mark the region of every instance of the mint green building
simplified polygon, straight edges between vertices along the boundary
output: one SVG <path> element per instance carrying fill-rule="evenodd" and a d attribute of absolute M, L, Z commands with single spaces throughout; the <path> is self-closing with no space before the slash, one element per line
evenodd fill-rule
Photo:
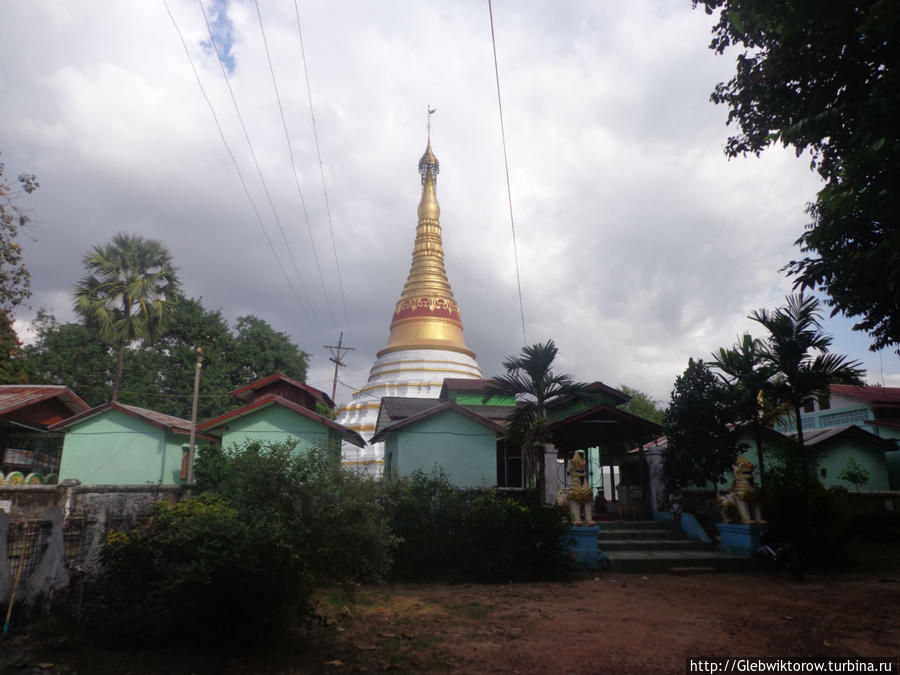
<path fill-rule="evenodd" d="M 366 443 L 359 435 L 317 413 L 276 395 L 269 395 L 260 398 L 247 405 L 205 422 L 198 427 L 201 431 L 219 439 L 224 447 L 239 446 L 251 441 L 274 442 L 292 441 L 297 445 L 295 449 L 302 452 L 314 447 L 332 447 L 338 453 L 343 440 L 361 447 Z"/>
<path fill-rule="evenodd" d="M 370 443 L 385 442 L 384 478 L 388 481 L 420 471 L 430 473 L 436 469 L 441 470 L 453 485 L 463 488 L 473 488 L 497 485 L 497 438 L 504 430 L 500 424 L 451 401 L 424 399 L 435 404 L 425 406 L 420 411 L 384 427 L 370 439 Z M 389 396 L 381 400 L 383 407 Z"/>
<path fill-rule="evenodd" d="M 342 440 L 362 448 L 366 444 L 360 435 L 336 423 L 321 413 L 329 414 L 334 405 L 330 398 L 319 390 L 291 377 L 279 373 L 266 377 L 234 390 L 231 394 L 247 404 L 200 424 L 198 430 L 221 440 L 223 447 L 240 446 L 250 441 L 275 442 L 289 441 L 296 444 L 295 449 L 302 452 L 314 447 L 331 447 L 339 454 Z"/>
<path fill-rule="evenodd" d="M 135 406 L 111 402 L 86 411 L 55 424 L 49 429 L 65 432 L 58 480 L 75 479 L 86 485 L 139 485 L 154 484 L 169 485 L 182 483 L 183 446 L 190 440 L 190 421 Z"/>

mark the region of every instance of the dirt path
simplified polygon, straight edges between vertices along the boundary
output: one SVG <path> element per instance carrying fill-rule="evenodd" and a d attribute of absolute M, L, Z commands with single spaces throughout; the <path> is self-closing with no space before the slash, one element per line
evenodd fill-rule
<path fill-rule="evenodd" d="M 607 575 L 568 583 L 486 586 L 399 586 L 363 591 L 336 647 L 354 662 L 329 666 L 335 670 L 376 669 L 389 665 L 413 672 L 433 669 L 469 673 L 684 673 L 685 657 L 813 657 L 841 659 L 858 656 L 896 658 L 900 655 L 900 581 L 815 579 L 799 584 L 786 579 L 741 575 L 668 576 L 626 576 Z"/>
<path fill-rule="evenodd" d="M 219 651 L 200 651 L 170 643 L 154 651 L 102 651 L 41 635 L 38 629 L 0 646 L 23 654 L 13 663 L 0 658 L 0 674 L 17 673 L 166 675 L 170 674 L 223 675 L 376 672 L 520 673 L 524 674 L 589 673 L 684 673 L 686 657 L 754 657 L 805 658 L 900 657 L 900 574 L 878 578 L 814 577 L 798 584 L 787 579 L 755 575 L 642 576 L 603 574 L 562 583 L 490 585 L 397 585 L 359 588 L 352 603 L 342 592 L 322 593 L 318 611 L 330 621 L 296 634 L 283 645 L 266 653 L 227 658 Z"/>

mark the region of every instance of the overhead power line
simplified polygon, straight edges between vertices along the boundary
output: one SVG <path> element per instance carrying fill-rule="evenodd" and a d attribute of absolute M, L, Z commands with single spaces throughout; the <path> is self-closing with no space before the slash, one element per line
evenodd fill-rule
<path fill-rule="evenodd" d="M 205 22 L 211 43 L 215 52 L 222 73 L 236 114 L 249 149 L 250 154 L 275 221 L 281 235 L 294 270 L 310 309 L 313 318 L 317 319 L 309 293 L 297 266 L 292 250 L 285 236 L 281 221 L 273 201 L 267 184 L 261 170 L 255 151 L 245 124 L 226 70 L 207 15 L 201 0 L 198 0 L 198 5 Z"/>
<path fill-rule="evenodd" d="M 313 132 L 325 204 L 331 238 L 332 247 L 342 303 L 345 323 L 349 330 L 350 324 L 337 250 L 333 223 L 324 172 L 324 165 L 321 154 L 310 84 L 302 34 L 300 14 L 298 0 L 294 0 L 295 11 L 301 56 L 306 84 Z"/>
<path fill-rule="evenodd" d="M 204 88 L 184 37 L 168 4 L 167 0 L 163 0 L 163 4 L 181 42 L 193 72 L 199 89 L 210 111 L 224 147 L 231 160 L 237 174 L 245 195 L 255 215 L 260 228 L 287 283 L 307 321 L 311 323 L 310 316 L 294 286 L 286 272 L 263 222 L 262 217 L 257 206 L 250 193 L 235 156 L 228 143 L 213 105 Z"/>
<path fill-rule="evenodd" d="M 500 126 L 503 151 L 511 229 L 517 285 L 523 336 L 523 345 L 527 345 L 523 297 L 520 278 L 516 236 L 513 213 L 507 152 L 503 114 L 496 44 L 491 0 L 488 1 L 492 44 Z"/>
<path fill-rule="evenodd" d="M 322 272 L 313 235 L 312 228 L 306 203 L 300 184 L 299 174 L 297 170 L 289 132 L 287 126 L 283 107 L 272 62 L 258 0 L 254 0 L 255 7 L 274 90 L 287 145 L 294 181 L 306 223 L 312 252 L 331 320 L 335 329 L 338 329 Z"/>

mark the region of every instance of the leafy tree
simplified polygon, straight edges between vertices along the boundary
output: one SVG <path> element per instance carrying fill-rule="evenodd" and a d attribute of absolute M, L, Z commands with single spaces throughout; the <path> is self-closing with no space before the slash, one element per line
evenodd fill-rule
<path fill-rule="evenodd" d="M 203 347 L 204 357 L 198 412 L 198 419 L 209 419 L 225 412 L 236 405 L 229 392 L 248 383 L 256 371 L 265 375 L 280 371 L 304 380 L 307 356 L 283 333 L 275 331 L 264 321 L 253 318 L 254 331 L 245 334 L 240 342 L 218 310 L 207 310 L 199 300 L 178 295 L 173 302 L 171 321 L 164 334 L 156 340 L 132 342 L 124 350 L 122 384 L 118 397 L 121 402 L 148 408 L 186 419 L 190 418 L 196 347 Z M 111 346 L 96 339 L 97 331 L 88 322 L 60 324 L 47 310 L 40 310 L 34 324 L 37 334 L 36 342 L 24 349 L 25 361 L 34 381 L 68 385 L 91 405 L 99 405 L 106 401 L 116 367 L 116 356 Z M 252 348 L 253 336 L 267 336 L 263 349 L 256 353 Z"/>
<path fill-rule="evenodd" d="M 22 384 L 31 380 L 27 361 L 24 357 L 21 342 L 18 338 L 13 327 L 11 315 L 0 311 L 0 384 Z"/>
<path fill-rule="evenodd" d="M 762 358 L 766 368 L 771 372 L 770 391 L 774 400 L 789 405 L 794 414 L 797 433 L 797 451 L 801 460 L 802 484 L 804 503 L 808 504 L 811 465 L 804 441 L 801 410 L 806 401 L 812 398 L 823 398 L 829 395 L 831 384 L 863 384 L 861 378 L 864 373 L 858 361 L 849 361 L 846 357 L 828 351 L 833 339 L 822 332 L 818 299 L 797 294 L 788 296 L 786 305 L 773 311 L 763 309 L 755 311 L 749 316 L 766 328 L 769 333 L 763 344 Z M 807 531 L 804 519 L 800 535 L 805 542 Z"/>
<path fill-rule="evenodd" d="M 648 394 L 639 390 L 620 383 L 618 387 L 619 390 L 631 397 L 630 401 L 619 406 L 619 408 L 649 421 L 662 425 L 664 421 L 665 410 L 659 402 Z"/>
<path fill-rule="evenodd" d="M 796 277 L 797 286 L 823 288 L 836 312 L 860 318 L 854 328 L 869 332 L 873 350 L 900 343 L 900 226 L 897 215 L 900 211 L 900 127 L 892 120 L 900 99 L 900 82 L 897 35 L 900 31 L 900 3 L 881 0 L 814 2 L 794 0 L 692 0 L 710 13 L 721 10 L 710 47 L 720 54 L 733 45 L 741 48 L 733 78 L 716 86 L 711 100 L 729 106 L 728 122 L 737 124 L 741 132 L 728 140 L 724 151 L 730 156 L 757 154 L 775 142 L 794 147 L 798 155 L 809 150 L 812 166 L 826 183 L 809 209 L 813 221 L 797 242 L 806 257 L 789 263 L 785 269 Z"/>
<path fill-rule="evenodd" d="M 709 483 L 719 484 L 732 466 L 739 452 L 739 446 L 734 430 L 735 418 L 730 396 L 725 386 L 709 369 L 703 361 L 690 358 L 685 372 L 677 378 L 665 415 L 664 424 L 668 441 L 663 454 L 665 478 L 668 490 L 675 493 L 688 486 L 704 487 Z"/>
<path fill-rule="evenodd" d="M 24 348 L 25 356 L 33 373 L 34 381 L 68 386 L 93 407 L 106 401 L 115 363 L 115 359 L 110 346 L 97 340 L 95 331 L 81 323 L 60 324 L 46 309 L 39 309 L 33 324 L 37 336 L 34 343 Z"/>
<path fill-rule="evenodd" d="M 752 337 L 749 333 L 745 333 L 740 341 L 730 349 L 721 348 L 713 353 L 714 360 L 709 364 L 720 371 L 720 377 L 732 396 L 732 404 L 739 421 L 751 423 L 753 429 L 759 465 L 760 482 L 765 483 L 765 464 L 762 437 L 762 424 L 766 399 L 765 395 L 770 387 L 769 379 L 772 374 L 770 365 L 763 361 L 762 342 Z"/>
<path fill-rule="evenodd" d="M 837 478 L 853 484 L 859 491 L 864 484 L 868 481 L 870 476 L 869 472 L 856 462 L 853 457 L 849 457 L 847 462 L 837 476 Z"/>
<path fill-rule="evenodd" d="M 30 284 L 30 275 L 24 263 L 21 247 L 16 240 L 20 232 L 29 225 L 30 219 L 29 215 L 15 201 L 22 193 L 29 194 L 40 186 L 33 174 L 19 174 L 16 183 L 9 183 L 4 175 L 6 165 L 0 160 L 0 318 L 6 321 L 11 321 L 10 314 L 13 309 L 31 295 Z"/>
<path fill-rule="evenodd" d="M 279 372 L 302 381 L 305 380 L 308 359 L 308 355 L 292 344 L 288 335 L 273 329 L 267 322 L 252 315 L 237 318 L 234 351 L 234 358 L 237 368 L 234 377 L 237 384 L 250 382 L 273 373 Z"/>
<path fill-rule="evenodd" d="M 107 245 L 97 245 L 82 258 L 88 274 L 75 285 L 75 310 L 97 328 L 101 339 L 118 347 L 117 362 L 113 383 L 112 400 L 117 401 L 121 382 L 126 347 L 133 341 L 159 338 L 166 326 L 180 283 L 168 250 L 161 242 L 119 232 Z"/>
<path fill-rule="evenodd" d="M 515 397 L 518 405 L 509 418 L 508 441 L 523 445 L 524 471 L 527 484 L 543 489 L 545 483 L 543 449 L 549 438 L 545 423 L 547 403 L 563 396 L 587 397 L 587 384 L 574 381 L 569 375 L 555 373 L 551 367 L 558 351 L 552 339 L 546 342 L 523 347 L 519 355 L 509 357 L 502 362 L 507 374 L 490 378 L 485 397 L 497 396 Z"/>

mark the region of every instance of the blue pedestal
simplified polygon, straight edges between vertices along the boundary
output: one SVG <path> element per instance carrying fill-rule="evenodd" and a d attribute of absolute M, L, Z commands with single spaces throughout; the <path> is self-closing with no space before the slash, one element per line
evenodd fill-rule
<path fill-rule="evenodd" d="M 749 556 L 754 554 L 761 547 L 761 540 L 762 526 L 739 523 L 718 523 L 717 527 L 721 540 L 719 547 L 724 551 L 738 555 Z"/>
<path fill-rule="evenodd" d="M 571 527 L 567 529 L 565 540 L 571 564 L 578 569 L 599 569 L 608 567 L 608 557 L 598 549 L 598 535 L 600 528 L 596 526 L 584 526 L 582 527 Z"/>

